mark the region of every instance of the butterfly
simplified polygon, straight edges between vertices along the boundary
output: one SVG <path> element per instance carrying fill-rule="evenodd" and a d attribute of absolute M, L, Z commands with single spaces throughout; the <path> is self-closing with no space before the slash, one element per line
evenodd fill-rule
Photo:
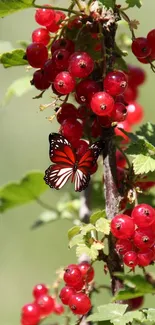
<path fill-rule="evenodd" d="M 82 157 L 78 159 L 71 144 L 65 137 L 60 134 L 54 133 L 49 134 L 49 140 L 50 146 L 49 155 L 51 160 L 54 164 L 49 166 L 49 167 L 45 172 L 44 180 L 47 185 L 58 190 L 62 188 L 71 177 L 71 182 L 74 182 L 75 186 L 75 191 L 79 191 L 79 192 L 83 190 L 87 187 L 90 180 L 90 171 L 93 166 L 96 162 L 103 148 L 103 141 L 98 141 L 90 146 L 90 147 Z"/>

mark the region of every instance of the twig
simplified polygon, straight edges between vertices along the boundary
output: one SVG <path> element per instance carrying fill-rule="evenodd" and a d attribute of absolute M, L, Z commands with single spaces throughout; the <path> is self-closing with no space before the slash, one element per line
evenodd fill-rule
<path fill-rule="evenodd" d="M 50 6 L 52 7 L 44 5 L 43 6 L 41 5 L 34 4 L 34 7 L 40 9 L 49 9 L 50 10 L 51 9 L 56 10 L 60 10 L 61 12 L 61 10 L 65 12 L 69 12 L 77 15 L 81 15 L 81 12 L 73 10 L 74 9 L 70 9 L 61 7 Z"/>

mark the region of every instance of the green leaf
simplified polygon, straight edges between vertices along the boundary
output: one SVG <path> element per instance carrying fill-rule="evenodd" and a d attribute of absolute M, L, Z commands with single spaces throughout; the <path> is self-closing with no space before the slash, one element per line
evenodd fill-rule
<path fill-rule="evenodd" d="M 82 243 L 82 245 L 84 241 L 83 236 L 82 234 L 78 234 L 73 237 L 71 239 L 69 243 L 69 248 L 71 248 L 76 245 L 78 245 Z"/>
<path fill-rule="evenodd" d="M 100 0 L 100 1 L 106 8 L 110 8 L 114 9 L 115 5 L 115 1 L 113 0 Z"/>
<path fill-rule="evenodd" d="M 135 319 L 139 321 L 142 321 L 143 319 L 143 313 L 139 311 L 133 311 L 125 313 L 123 316 L 120 316 L 111 320 L 111 324 L 112 323 L 115 325 L 119 324 L 120 325 L 125 325 L 131 323 L 132 323 L 133 319 Z"/>
<path fill-rule="evenodd" d="M 119 58 L 116 58 L 114 65 L 114 68 L 120 70 L 122 70 L 128 72 L 128 67 L 125 60 L 121 57 L 117 57 Z"/>
<path fill-rule="evenodd" d="M 94 225 L 95 225 L 96 221 L 101 218 L 105 218 L 106 215 L 105 210 L 100 211 L 102 210 L 95 212 L 90 216 L 90 223 Z"/>
<path fill-rule="evenodd" d="M 133 161 L 133 166 L 134 172 L 136 175 L 141 174 L 148 174 L 146 173 L 155 171 L 155 155 L 152 157 L 142 155 L 144 154 L 141 154 L 137 155 L 135 159 Z"/>
<path fill-rule="evenodd" d="M 57 211 L 46 210 L 45 212 L 44 210 L 43 214 L 42 212 L 40 216 L 34 223 L 31 227 L 31 229 L 35 229 L 46 224 L 54 221 L 58 219 L 59 217 L 59 213 L 58 215 Z"/>
<path fill-rule="evenodd" d="M 80 226 L 76 226 L 72 227 L 70 230 L 69 228 L 68 235 L 68 239 L 70 240 L 76 235 L 80 233 Z"/>
<path fill-rule="evenodd" d="M 141 275 L 133 275 L 118 273 L 114 274 L 123 281 L 125 285 L 125 288 L 121 289 L 115 296 L 113 299 L 113 301 L 121 300 L 125 300 L 142 296 L 146 294 L 152 293 L 153 294 L 155 293 L 155 289 L 151 284 L 146 281 L 146 278 Z"/>
<path fill-rule="evenodd" d="M 12 52 L 8 52 L 4 53 L 0 56 L 0 63 L 3 64 L 4 67 L 7 68 L 15 66 L 25 65 L 28 64 L 28 61 L 23 58 L 25 55 L 25 51 L 22 49 L 18 49 L 14 50 Z"/>
<path fill-rule="evenodd" d="M 96 230 L 100 232 L 102 232 L 106 235 L 109 235 L 110 231 L 110 224 L 108 220 L 103 218 L 101 218 L 97 220 L 95 226 L 96 226 Z"/>
<path fill-rule="evenodd" d="M 142 125 L 138 131 L 135 133 L 139 136 L 143 137 L 150 143 L 154 146 L 155 146 L 155 136 L 154 138 L 155 130 L 155 124 L 153 124 L 149 122 L 145 123 L 147 124 Z"/>
<path fill-rule="evenodd" d="M 99 312 L 92 314 L 86 318 L 86 321 L 90 321 L 94 322 L 98 321 L 111 320 L 121 316 L 124 314 L 128 306 L 129 305 L 111 304 L 111 303 L 109 304 L 100 306 L 97 308 Z"/>
<path fill-rule="evenodd" d="M 155 309 L 151 308 L 149 308 L 147 312 L 147 320 L 148 320 L 152 322 L 154 322 L 155 320 Z"/>
<path fill-rule="evenodd" d="M 96 260 L 99 252 L 98 250 L 98 246 L 93 244 L 93 245 L 90 246 L 92 247 L 88 247 L 86 244 L 82 243 L 80 245 L 79 243 L 76 249 L 76 253 L 77 257 L 79 257 L 84 254 L 85 254 L 89 257 L 90 257 L 91 260 L 94 261 Z"/>
<path fill-rule="evenodd" d="M 31 81 L 32 77 L 26 75 L 26 76 L 20 78 L 14 81 L 8 88 L 5 94 L 1 104 L 3 106 L 7 105 L 11 100 L 14 96 L 19 97 L 20 97 L 29 91 L 33 90 L 33 88 L 31 84 L 30 83 L 30 79 Z"/>
<path fill-rule="evenodd" d="M 36 200 L 38 196 L 47 190 L 48 188 L 43 179 L 44 175 L 42 172 L 36 171 L 35 172 L 31 172 L 22 178 L 20 182 L 16 182 L 10 183 L 1 188 L 0 189 L 0 212 L 3 212 L 8 209 L 17 206 L 27 203 L 33 200 Z"/>
<path fill-rule="evenodd" d="M 128 7 L 132 7 L 137 6 L 139 9 L 142 5 L 142 4 L 141 0 L 126 0 L 126 3 L 130 6 Z"/>
<path fill-rule="evenodd" d="M 88 224 L 81 227 L 81 233 L 83 236 L 92 231 L 92 230 L 96 230 L 95 226 L 91 224 Z"/>
<path fill-rule="evenodd" d="M 20 10 L 29 8 L 33 7 L 35 1 L 33 0 L 0 0 L 0 17 L 3 17 L 13 13 Z"/>

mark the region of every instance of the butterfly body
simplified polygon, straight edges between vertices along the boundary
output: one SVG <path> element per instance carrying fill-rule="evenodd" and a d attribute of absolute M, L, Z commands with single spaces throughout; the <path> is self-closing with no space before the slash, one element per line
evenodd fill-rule
<path fill-rule="evenodd" d="M 75 191 L 81 191 L 85 189 L 88 185 L 90 179 L 90 175 L 91 169 L 95 163 L 102 149 L 103 144 L 100 142 L 93 144 L 80 159 L 78 159 L 69 141 L 60 134 L 53 133 L 49 135 L 50 147 L 49 154 L 51 160 L 54 164 L 49 167 L 45 172 L 45 176 L 44 179 L 46 183 L 52 188 L 54 188 L 58 190 L 63 187 L 68 180 L 71 179 L 71 182 L 75 184 Z"/>

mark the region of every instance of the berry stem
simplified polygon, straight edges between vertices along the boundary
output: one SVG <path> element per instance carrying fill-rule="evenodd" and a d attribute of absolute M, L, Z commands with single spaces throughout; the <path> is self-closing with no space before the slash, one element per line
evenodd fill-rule
<path fill-rule="evenodd" d="M 58 10 L 71 13 L 78 15 L 81 15 L 82 13 L 78 11 L 71 9 L 67 8 L 59 7 L 52 6 L 51 9 L 54 10 Z M 48 9 L 48 10 L 51 8 L 44 5 L 43 6 L 41 5 L 34 4 L 34 7 L 40 9 Z"/>
<path fill-rule="evenodd" d="M 117 184 L 116 161 L 116 147 L 114 141 L 114 128 L 104 129 L 103 130 L 102 138 L 105 143 L 105 147 L 103 152 L 104 166 L 104 189 L 106 205 L 106 213 L 108 220 L 112 220 L 115 215 L 119 212 L 119 204 L 122 198 L 122 194 L 118 191 Z M 113 296 L 122 286 L 122 282 L 113 274 L 116 272 L 122 272 L 124 271 L 121 259 L 116 252 L 115 247 L 115 239 L 111 234 L 108 239 L 109 253 L 107 260 L 107 264 L 111 278 L 111 288 Z"/>
<path fill-rule="evenodd" d="M 134 29 L 132 28 L 130 19 L 124 11 L 125 10 L 120 10 L 120 13 L 123 19 L 127 22 L 132 35 L 132 40 L 136 39 L 135 38 L 135 36 Z"/>
<path fill-rule="evenodd" d="M 131 168 L 131 164 L 127 156 L 124 152 L 120 147 L 116 145 L 117 148 L 121 153 L 124 157 L 127 163 L 130 170 L 131 170 L 132 166 Z"/>

